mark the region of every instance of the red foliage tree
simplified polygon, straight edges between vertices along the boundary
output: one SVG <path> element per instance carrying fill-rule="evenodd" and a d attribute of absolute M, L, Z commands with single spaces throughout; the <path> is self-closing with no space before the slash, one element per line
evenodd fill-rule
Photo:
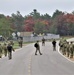
<path fill-rule="evenodd" d="M 32 16 L 28 16 L 26 20 L 24 20 L 24 26 L 23 30 L 26 31 L 30 31 L 28 32 L 33 31 L 34 24 L 35 24 L 34 20 Z"/>

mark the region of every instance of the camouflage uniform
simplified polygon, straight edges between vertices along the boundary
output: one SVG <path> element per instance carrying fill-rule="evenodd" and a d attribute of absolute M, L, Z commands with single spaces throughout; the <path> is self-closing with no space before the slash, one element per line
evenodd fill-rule
<path fill-rule="evenodd" d="M 70 47 L 70 58 L 73 58 L 74 46 L 73 42 L 71 42 Z"/>
<path fill-rule="evenodd" d="M 63 55 L 66 55 L 67 49 L 67 42 L 64 41 L 63 48 Z"/>
<path fill-rule="evenodd" d="M 0 43 L 0 58 L 2 58 L 2 45 Z"/>
<path fill-rule="evenodd" d="M 20 47 L 22 48 L 23 40 L 21 38 L 18 42 Z"/>
<path fill-rule="evenodd" d="M 60 51 L 62 51 L 63 47 L 63 40 L 60 40 L 59 44 L 60 48 Z"/>
<path fill-rule="evenodd" d="M 68 41 L 67 43 L 67 57 L 69 57 L 70 53 L 70 48 L 69 50 L 70 46 Z"/>
<path fill-rule="evenodd" d="M 4 55 L 7 56 L 7 46 L 5 42 L 3 46 L 4 51 Z"/>

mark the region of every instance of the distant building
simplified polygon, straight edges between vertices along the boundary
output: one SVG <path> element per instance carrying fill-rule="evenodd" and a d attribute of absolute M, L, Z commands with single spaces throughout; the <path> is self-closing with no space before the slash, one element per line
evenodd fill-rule
<path fill-rule="evenodd" d="M 22 37 L 27 36 L 31 36 L 32 34 L 32 32 L 20 32 L 20 36 Z"/>

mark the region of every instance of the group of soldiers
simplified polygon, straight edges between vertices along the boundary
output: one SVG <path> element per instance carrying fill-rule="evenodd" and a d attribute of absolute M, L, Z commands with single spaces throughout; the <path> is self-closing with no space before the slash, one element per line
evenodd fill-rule
<path fill-rule="evenodd" d="M 0 42 L 0 58 L 2 58 L 3 53 L 5 57 L 8 55 L 8 58 L 11 59 L 12 57 L 12 49 L 14 52 L 13 45 L 14 45 L 13 41 L 8 41 L 10 42 L 4 42 L 2 45 Z"/>
<path fill-rule="evenodd" d="M 37 41 L 34 45 L 35 49 L 36 47 L 35 55 L 37 55 L 38 50 L 39 52 L 39 54 L 42 55 L 41 50 L 40 52 L 40 48 L 39 41 Z M 56 51 L 56 40 L 54 38 L 52 42 L 53 47 L 53 51 Z M 43 36 L 42 41 L 42 46 L 45 46 L 45 42 L 46 40 Z"/>
<path fill-rule="evenodd" d="M 60 52 L 61 51 L 63 55 L 67 55 L 67 57 L 72 58 L 73 58 L 74 54 L 74 46 L 73 41 L 69 42 L 65 39 L 62 38 L 59 43 L 60 48 Z"/>
<path fill-rule="evenodd" d="M 12 51 L 15 51 L 13 47 L 14 43 L 13 40 L 9 40 L 11 41 L 7 41 L 3 43 L 0 43 L 0 57 L 1 59 L 3 54 L 5 57 L 8 55 L 8 58 L 11 59 L 12 59 Z M 23 43 L 23 40 L 21 39 L 18 40 L 19 47 L 23 48 L 22 47 Z"/>

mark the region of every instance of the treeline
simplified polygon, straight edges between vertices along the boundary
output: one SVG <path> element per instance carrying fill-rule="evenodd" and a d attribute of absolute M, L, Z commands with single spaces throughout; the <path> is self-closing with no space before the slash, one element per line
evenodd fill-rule
<path fill-rule="evenodd" d="M 5 16 L 4 14 L 0 14 L 0 35 L 3 35 L 5 37 L 10 37 L 12 32 L 27 32 L 25 31 L 32 32 L 30 31 L 37 33 L 37 34 L 42 33 L 51 33 L 63 35 L 74 35 L 74 12 L 70 13 L 63 12 L 58 10 L 55 11 L 51 17 L 48 13 L 47 15 L 47 13 L 43 15 L 39 13 L 35 8 L 30 14 L 23 17 L 18 10 L 16 14 L 12 13 L 12 15 L 10 16 Z"/>

